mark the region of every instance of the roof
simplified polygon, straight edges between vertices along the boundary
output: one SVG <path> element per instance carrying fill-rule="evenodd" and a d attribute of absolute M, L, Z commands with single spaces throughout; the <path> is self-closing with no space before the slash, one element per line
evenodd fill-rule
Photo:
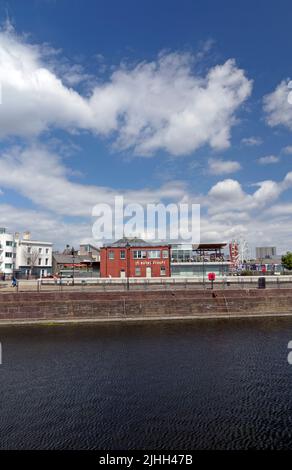
<path fill-rule="evenodd" d="M 53 253 L 53 258 L 56 263 L 61 264 L 72 264 L 73 262 L 73 257 L 74 259 L 74 264 L 77 263 L 95 262 L 94 261 L 94 260 L 88 258 L 87 256 L 77 255 L 74 256 L 69 254 L 65 254 Z"/>
<path fill-rule="evenodd" d="M 129 238 L 131 237 L 123 237 L 123 238 L 109 244 L 104 244 L 104 247 L 128 247 L 126 246 L 135 247 L 140 247 L 159 246 L 165 245 L 167 244 L 159 243 L 153 243 L 149 242 L 137 237 Z"/>
<path fill-rule="evenodd" d="M 211 250 L 214 249 L 218 249 L 226 247 L 227 243 L 200 243 L 197 247 L 195 244 L 194 249 L 207 249 Z"/>
<path fill-rule="evenodd" d="M 80 243 L 80 248 L 83 247 L 87 247 L 87 246 L 94 249 L 95 250 L 99 251 L 99 248 L 94 245 L 93 245 L 90 243 L 82 243 L 81 245 Z"/>

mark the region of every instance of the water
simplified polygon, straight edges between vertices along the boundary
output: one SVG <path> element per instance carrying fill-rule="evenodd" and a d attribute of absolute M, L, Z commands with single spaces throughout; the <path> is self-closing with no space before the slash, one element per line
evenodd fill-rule
<path fill-rule="evenodd" d="M 264 449 L 269 448 L 292 449 L 292 368 L 287 361 L 287 345 L 292 336 L 292 319 L 261 319 L 140 324 L 81 325 L 46 327 L 4 327 L 0 329 L 0 338 L 3 349 L 3 363 L 0 367 L 0 449 L 147 449 Z"/>

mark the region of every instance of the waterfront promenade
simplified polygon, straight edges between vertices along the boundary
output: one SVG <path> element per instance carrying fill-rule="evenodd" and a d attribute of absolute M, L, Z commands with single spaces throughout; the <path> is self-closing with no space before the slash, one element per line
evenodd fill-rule
<path fill-rule="evenodd" d="M 0 292 L 26 292 L 30 291 L 37 292 L 41 291 L 45 292 L 52 291 L 62 292 L 73 291 L 89 291 L 103 292 L 135 290 L 143 291 L 154 290 L 207 290 L 211 289 L 211 282 L 206 279 L 190 277 L 186 278 L 181 277 L 163 278 L 152 278 L 148 279 L 138 278 L 130 278 L 128 284 L 127 279 L 115 278 L 79 278 L 75 277 L 74 282 L 72 278 L 64 279 L 55 281 L 52 279 L 41 279 L 19 280 L 17 288 L 13 288 L 10 281 L 0 281 Z M 246 289 L 258 289 L 258 278 L 263 276 L 229 276 L 223 279 L 218 277 L 215 281 L 213 286 L 215 290 Z M 266 288 L 292 288 L 292 276 L 284 275 L 286 276 L 265 276 L 266 284 Z"/>

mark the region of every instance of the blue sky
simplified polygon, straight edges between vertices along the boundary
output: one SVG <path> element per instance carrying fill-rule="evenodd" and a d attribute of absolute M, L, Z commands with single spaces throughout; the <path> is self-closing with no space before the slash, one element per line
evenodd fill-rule
<path fill-rule="evenodd" d="M 289 80 L 292 76 L 292 63 L 290 57 L 292 4 L 288 1 L 200 1 L 176 0 L 106 1 L 29 0 L 25 1 L 0 1 L 0 80 L 2 88 L 2 103 L 0 110 L 0 223 L 12 231 L 30 229 L 34 235 L 54 242 L 57 247 L 92 239 L 92 207 L 97 203 L 107 201 L 115 194 L 124 194 L 127 200 L 138 202 L 177 202 L 184 198 L 202 204 L 201 241 L 226 241 L 240 237 L 246 238 L 252 247 L 259 244 L 276 244 L 281 252 L 292 248 L 291 230 L 292 212 L 292 106 L 289 102 Z"/>

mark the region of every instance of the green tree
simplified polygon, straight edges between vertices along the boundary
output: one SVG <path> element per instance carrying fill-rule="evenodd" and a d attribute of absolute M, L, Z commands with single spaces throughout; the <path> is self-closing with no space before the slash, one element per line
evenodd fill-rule
<path fill-rule="evenodd" d="M 292 270 L 292 252 L 287 252 L 287 254 L 282 256 L 281 260 L 284 267 L 285 268 L 289 270 Z"/>

